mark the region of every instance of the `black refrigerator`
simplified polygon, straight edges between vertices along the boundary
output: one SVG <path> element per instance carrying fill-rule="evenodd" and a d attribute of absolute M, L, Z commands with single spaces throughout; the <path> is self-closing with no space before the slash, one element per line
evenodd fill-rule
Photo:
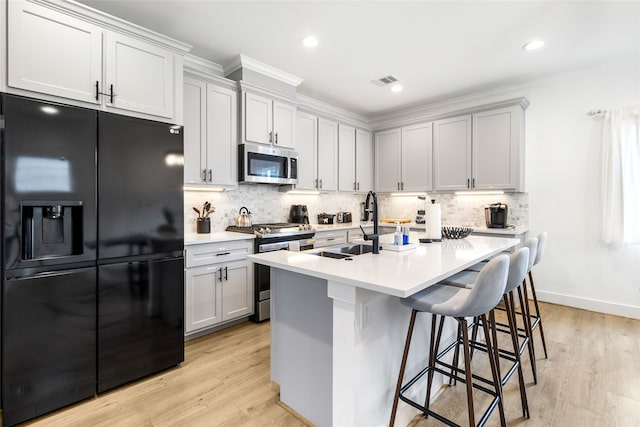
<path fill-rule="evenodd" d="M 0 257 L 2 261 L 1 370 L 0 374 L 3 425 L 12 425 L 92 396 L 100 392 L 180 363 L 183 359 L 183 259 L 182 136 L 180 127 L 0 93 L 0 115 L 2 218 Z"/>

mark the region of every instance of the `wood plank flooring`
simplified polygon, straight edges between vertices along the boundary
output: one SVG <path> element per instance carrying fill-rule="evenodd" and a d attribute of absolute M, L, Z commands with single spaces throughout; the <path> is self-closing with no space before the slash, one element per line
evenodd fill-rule
<path fill-rule="evenodd" d="M 44 426 L 300 426 L 305 424 L 277 403 L 278 389 L 269 381 L 269 322 L 261 324 L 246 323 L 187 342 L 185 349 L 185 362 L 179 367 L 39 418 L 25 425 Z M 506 385 L 505 394 L 507 420 L 510 425 L 545 426 L 640 426 L 640 321 L 547 304 L 541 304 L 550 359 L 544 359 L 539 335 L 536 330 L 536 342 L 539 382 L 534 386 L 527 356 L 524 371 L 531 414 L 529 421 L 522 418 L 516 376 Z M 467 421 L 464 385 L 445 389 L 432 406 L 464 426 Z M 421 427 L 442 425 L 435 420 L 416 417 L 412 425 Z M 473 363 L 483 370 L 484 355 L 478 352 Z M 488 422 L 490 426 L 499 426 L 499 418 L 496 410 Z M 478 396 L 476 407 L 479 414 L 483 396 Z M 380 420 L 382 426 L 389 420 Z"/>

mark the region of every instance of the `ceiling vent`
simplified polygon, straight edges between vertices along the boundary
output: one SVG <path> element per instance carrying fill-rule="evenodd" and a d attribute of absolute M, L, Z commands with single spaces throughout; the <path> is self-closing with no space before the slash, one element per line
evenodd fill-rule
<path fill-rule="evenodd" d="M 389 75 L 376 79 L 375 79 L 371 81 L 374 85 L 381 87 L 383 87 L 387 85 L 398 81 L 399 80 L 390 75 Z"/>

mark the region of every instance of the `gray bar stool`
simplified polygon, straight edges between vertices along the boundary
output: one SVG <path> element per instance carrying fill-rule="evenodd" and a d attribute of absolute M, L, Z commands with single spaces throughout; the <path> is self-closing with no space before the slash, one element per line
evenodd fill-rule
<path fill-rule="evenodd" d="M 531 323 L 531 331 L 532 331 L 539 327 L 545 358 L 548 358 L 547 348 L 543 329 L 542 322 L 532 274 L 532 267 L 539 263 L 544 255 L 547 243 L 547 232 L 542 232 L 538 237 L 538 246 L 534 261 L 529 269 L 528 274 L 535 311 L 535 314 L 532 314 L 530 308 L 529 310 L 528 298 L 526 299 L 527 303 L 527 308 L 530 319 L 533 319 L 533 323 Z M 525 298 L 527 295 L 526 286 L 524 286 Z"/>
<path fill-rule="evenodd" d="M 493 396 L 492 402 L 479 421 L 478 426 L 485 424 L 494 408 L 498 406 L 502 426 L 506 425 L 503 403 L 502 389 L 491 338 L 495 335 L 495 331 L 490 335 L 488 325 L 496 326 L 493 317 L 493 309 L 503 296 L 507 281 L 509 266 L 509 256 L 501 255 L 487 263 L 478 276 L 472 289 L 437 284 L 429 287 L 411 296 L 401 300 L 402 304 L 412 309 L 407 336 L 393 403 L 389 425 L 393 427 L 399 399 L 448 425 L 455 426 L 453 422 L 429 409 L 430 392 L 434 371 L 449 377 L 455 376 L 456 380 L 466 383 L 469 426 L 476 426 L 473 402 L 473 387 Z M 402 385 L 417 312 L 432 313 L 431 336 L 428 365 L 405 385 Z M 458 376 L 459 368 L 445 364 L 438 360 L 440 334 L 436 337 L 437 316 L 441 316 L 440 322 L 441 326 L 445 316 L 452 317 L 458 322 L 462 337 L 463 352 L 465 357 L 464 378 Z M 470 363 L 470 348 L 477 343 L 470 343 L 466 318 L 480 316 L 486 340 L 487 353 L 493 380 L 489 381 L 476 375 L 472 375 Z M 404 394 L 426 374 L 428 375 L 426 397 L 424 405 L 412 400 Z M 494 386 L 492 390 L 478 383 L 480 382 Z M 447 367 L 451 372 L 439 368 L 437 364 Z M 491 322 L 487 322 L 486 313 L 489 313 Z"/>
<path fill-rule="evenodd" d="M 537 244 L 536 239 L 531 239 L 527 245 L 517 250 L 510 256 L 509 271 L 505 291 L 503 297 L 504 306 L 507 316 L 507 324 L 508 330 L 500 330 L 510 334 L 513 348 L 513 352 L 501 349 L 497 345 L 493 346 L 496 353 L 496 363 L 500 374 L 500 356 L 512 362 L 512 365 L 501 378 L 502 385 L 505 385 L 517 370 L 518 375 L 523 417 L 528 418 L 529 414 L 524 377 L 522 371 L 522 364 L 520 356 L 529 340 L 527 334 L 521 348 L 519 344 L 517 323 L 515 316 L 514 292 L 522 283 L 529 269 L 530 247 L 535 251 Z M 446 285 L 472 289 L 480 273 L 475 271 L 463 271 L 441 282 Z M 475 318 L 473 327 L 472 340 L 476 341 L 477 330 L 479 319 Z M 458 347 L 454 356 L 454 367 L 458 362 Z M 497 344 L 497 337 L 493 336 L 493 341 Z M 481 346 L 480 349 L 487 350 Z M 471 354 L 473 357 L 473 348 Z M 535 378 L 535 369 L 533 369 Z"/>

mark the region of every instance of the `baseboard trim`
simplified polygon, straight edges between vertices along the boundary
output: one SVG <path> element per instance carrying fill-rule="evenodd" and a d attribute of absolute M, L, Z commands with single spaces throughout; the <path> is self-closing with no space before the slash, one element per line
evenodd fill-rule
<path fill-rule="evenodd" d="M 536 295 L 539 301 L 547 302 L 586 310 L 613 315 L 635 319 L 640 319 L 640 307 L 614 303 L 579 297 L 540 290 L 536 288 Z"/>

